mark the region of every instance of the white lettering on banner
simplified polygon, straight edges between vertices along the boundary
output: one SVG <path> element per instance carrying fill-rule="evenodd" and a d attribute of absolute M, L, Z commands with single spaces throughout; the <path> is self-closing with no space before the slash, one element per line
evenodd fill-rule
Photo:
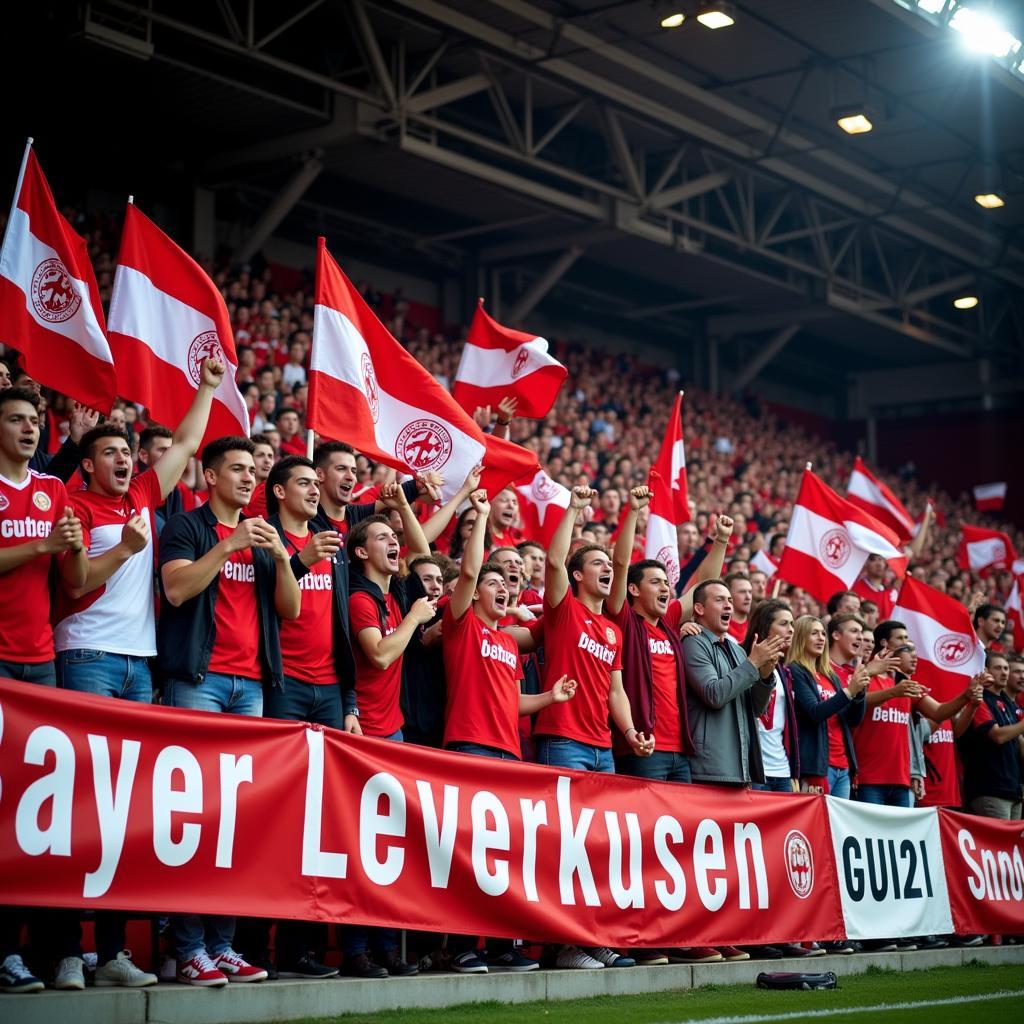
<path fill-rule="evenodd" d="M 472 836 L 471 858 L 476 881 L 481 891 L 490 896 L 500 896 L 508 890 L 510 882 L 509 859 L 495 857 L 492 871 L 488 864 L 488 854 L 493 851 L 508 852 L 512 846 L 508 816 L 499 798 L 491 792 L 482 790 L 474 794 L 471 804 Z M 494 820 L 494 827 L 488 826 L 488 815 Z"/>
<path fill-rule="evenodd" d="M 25 790 L 18 804 L 15 820 L 15 831 L 18 844 L 26 854 L 37 856 L 48 853 L 58 856 L 71 856 L 72 809 L 75 771 L 75 753 L 70 738 L 62 731 L 52 726 L 40 726 L 31 733 L 27 741 L 24 758 L 26 764 L 43 766 L 49 754 L 54 754 L 54 766 L 52 771 L 33 782 Z M 45 828 L 40 825 L 43 807 L 50 803 L 50 823 Z"/>
<path fill-rule="evenodd" d="M 609 887 L 613 901 L 620 910 L 631 908 L 642 909 L 645 905 L 643 884 L 641 839 L 639 817 L 634 813 L 625 813 L 625 817 L 630 844 L 629 865 L 630 882 L 627 886 L 623 881 L 623 861 L 622 842 L 617 813 L 607 810 L 604 814 L 606 828 L 609 838 Z"/>
<path fill-rule="evenodd" d="M 968 829 L 960 829 L 957 839 L 959 850 L 970 872 L 966 880 L 971 894 L 978 900 L 1024 902 L 1024 861 L 1019 847 L 1014 848 L 1012 856 L 1004 850 L 995 851 L 985 848 L 978 851 L 975 839 Z M 977 860 L 973 855 L 977 852 Z"/>
<path fill-rule="evenodd" d="M 581 808 L 577 826 L 573 827 L 570 799 L 571 782 L 569 778 L 559 776 L 556 793 L 561 839 L 559 869 L 559 885 L 561 902 L 565 905 L 576 905 L 573 876 L 578 874 L 585 904 L 589 906 L 599 906 L 600 902 L 594 883 L 586 848 L 586 836 L 595 813 L 593 808 Z"/>
<path fill-rule="evenodd" d="M 441 824 L 438 828 L 437 813 L 432 788 L 426 781 L 417 780 L 416 786 L 423 818 L 424 834 L 432 887 L 444 889 L 448 886 L 457 828 L 459 791 L 458 787 L 445 784 L 444 789 Z"/>
<path fill-rule="evenodd" d="M 715 821 L 705 818 L 698 825 L 695 836 L 694 865 L 695 884 L 702 903 L 708 910 L 717 911 L 724 905 L 727 893 L 727 880 L 723 877 L 715 877 L 711 886 L 710 872 L 724 872 L 726 867 L 721 829 Z"/>
<path fill-rule="evenodd" d="M 4 539 L 21 538 L 33 539 L 38 538 L 45 538 L 50 535 L 52 528 L 51 522 L 30 518 L 23 519 L 5 519 L 0 522 L 0 534 Z"/>
<path fill-rule="evenodd" d="M 328 573 L 321 574 L 315 573 L 307 573 L 297 581 L 300 590 L 311 591 L 333 591 L 333 583 L 332 576 Z"/>
<path fill-rule="evenodd" d="M 518 655 L 498 644 L 490 642 L 486 637 L 482 639 L 481 648 L 481 657 L 498 661 L 514 669 L 518 669 Z"/>
<path fill-rule="evenodd" d="M 253 563 L 227 561 L 224 564 L 221 571 L 225 579 L 245 583 L 253 583 L 255 580 L 255 568 Z"/>
<path fill-rule="evenodd" d="M 253 759 L 251 754 L 246 754 L 239 757 L 222 752 L 219 757 L 220 801 L 220 815 L 215 862 L 217 868 L 228 868 L 232 866 L 237 804 L 237 794 L 239 785 L 243 782 L 253 783 Z"/>
<path fill-rule="evenodd" d="M 305 735 L 307 743 L 307 776 L 304 808 L 301 869 L 303 875 L 330 878 L 346 878 L 348 854 L 323 851 L 322 844 L 323 784 L 324 762 L 324 739 L 322 730 L 307 729 Z"/>
<path fill-rule="evenodd" d="M 672 883 L 671 889 L 664 880 L 659 879 L 654 882 L 655 893 L 659 901 L 666 910 L 677 911 L 684 905 L 686 894 L 686 882 L 685 875 L 680 864 L 669 848 L 669 843 L 682 844 L 684 840 L 684 834 L 681 824 L 672 816 L 662 815 L 655 821 L 654 838 L 655 852 L 660 864 L 668 874 Z"/>
<path fill-rule="evenodd" d="M 404 849 L 396 845 L 387 845 L 383 861 L 378 856 L 378 838 L 383 837 L 404 837 L 406 829 L 406 802 L 405 793 L 398 779 L 389 773 L 381 772 L 371 777 L 364 785 L 360 801 L 359 830 L 361 864 L 369 880 L 375 884 L 385 886 L 393 884 L 401 873 L 405 857 Z M 386 809 L 381 812 L 380 803 L 384 801 Z"/>
<path fill-rule="evenodd" d="M 131 794 L 138 762 L 141 744 L 134 740 L 123 740 L 121 746 L 121 754 L 114 791 L 110 785 L 110 755 L 106 737 L 89 734 L 88 738 L 93 764 L 93 776 L 101 844 L 102 858 L 96 870 L 85 875 L 83 893 L 84 897 L 98 897 L 107 892 L 113 880 L 121 855 L 127 826 Z"/>
<path fill-rule="evenodd" d="M 880 920 L 885 922 L 885 933 L 894 937 L 928 934 L 947 934 L 953 931 L 937 811 L 933 809 L 905 809 L 871 805 L 827 797 L 834 856 L 840 883 L 840 893 L 848 939 L 877 938 Z"/>
<path fill-rule="evenodd" d="M 534 801 L 524 798 L 520 798 L 520 809 L 523 825 L 523 857 L 522 870 L 524 890 L 528 901 L 539 902 L 536 877 L 537 833 L 540 827 L 547 825 L 547 805 L 542 801 Z"/>
<path fill-rule="evenodd" d="M 181 838 L 176 842 L 172 837 L 173 832 L 172 813 L 202 814 L 203 807 L 203 783 L 201 766 L 193 754 L 184 747 L 173 745 L 160 750 L 153 771 L 153 841 L 155 854 L 161 862 L 172 867 L 179 867 L 189 862 L 198 850 L 201 834 L 201 824 L 193 822 L 181 823 Z M 184 788 L 178 790 L 173 786 L 175 772 L 183 777 Z"/>
<path fill-rule="evenodd" d="M 601 661 L 609 665 L 613 664 L 614 660 L 614 651 L 598 642 L 585 633 L 581 632 L 578 643 L 578 648 L 586 651 L 596 657 Z"/>

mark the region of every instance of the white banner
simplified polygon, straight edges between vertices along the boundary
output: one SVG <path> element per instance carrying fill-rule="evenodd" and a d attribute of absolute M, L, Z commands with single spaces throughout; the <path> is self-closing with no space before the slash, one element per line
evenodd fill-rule
<path fill-rule="evenodd" d="M 847 938 L 854 939 L 891 938 L 951 933 L 953 929 L 943 859 L 938 815 L 935 809 L 908 810 L 827 797 L 827 803 Z"/>

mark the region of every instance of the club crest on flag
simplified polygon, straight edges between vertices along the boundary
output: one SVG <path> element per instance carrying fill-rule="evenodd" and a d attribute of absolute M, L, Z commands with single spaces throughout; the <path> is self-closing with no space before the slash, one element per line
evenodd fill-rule
<path fill-rule="evenodd" d="M 545 502 L 549 501 L 560 494 L 560 488 L 547 474 L 539 473 L 534 478 L 531 488 L 531 494 L 534 499 L 539 502 Z"/>
<path fill-rule="evenodd" d="M 516 357 L 512 368 L 511 375 L 513 379 L 517 378 L 527 364 L 529 356 L 528 352 L 525 348 L 521 348 Z"/>
<path fill-rule="evenodd" d="M 364 392 L 374 424 L 379 421 L 380 409 L 378 385 L 371 358 L 368 353 L 364 352 L 361 357 L 360 365 Z"/>
<path fill-rule="evenodd" d="M 452 452 L 452 440 L 450 432 L 438 421 L 430 419 L 418 419 L 407 425 L 398 435 L 395 446 L 395 455 L 415 472 L 436 471 L 446 464 Z"/>
<path fill-rule="evenodd" d="M 660 561 L 665 567 L 670 584 L 674 587 L 678 582 L 680 570 L 676 548 L 667 545 L 659 549 L 655 557 L 657 561 Z"/>
<path fill-rule="evenodd" d="M 187 369 L 194 386 L 198 388 L 202 381 L 202 366 L 207 358 L 215 359 L 226 366 L 227 362 L 217 331 L 206 331 L 196 336 L 191 342 L 187 358 Z"/>
<path fill-rule="evenodd" d="M 799 899 L 806 899 L 811 895 L 814 885 L 813 855 L 811 845 L 805 835 L 798 830 L 792 830 L 787 835 L 784 844 L 784 851 L 787 874 L 793 892 Z"/>
<path fill-rule="evenodd" d="M 61 323 L 67 321 L 77 313 L 81 305 L 81 297 L 74 288 L 71 278 L 61 259 L 49 258 L 42 261 L 36 268 L 33 274 L 30 294 L 33 307 L 40 318 L 51 323 Z"/>
<path fill-rule="evenodd" d="M 935 641 L 933 651 L 936 662 L 944 668 L 955 668 L 961 666 L 969 660 L 974 652 L 970 638 L 959 633 L 948 633 L 941 636 Z"/>
<path fill-rule="evenodd" d="M 824 562 L 833 569 L 839 568 L 846 564 L 850 557 L 852 549 L 848 533 L 845 529 L 835 528 L 824 533 L 820 540 L 819 551 Z"/>

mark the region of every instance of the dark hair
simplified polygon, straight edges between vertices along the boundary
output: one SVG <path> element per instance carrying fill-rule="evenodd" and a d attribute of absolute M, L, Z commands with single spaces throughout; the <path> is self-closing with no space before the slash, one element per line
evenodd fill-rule
<path fill-rule="evenodd" d="M 39 413 L 40 400 L 39 396 L 34 390 L 21 387 L 12 386 L 0 392 L 0 409 L 7 404 L 14 401 L 23 401 L 28 403 Z"/>
<path fill-rule="evenodd" d="M 860 610 L 862 616 L 868 614 L 871 610 L 878 611 L 878 603 L 870 599 L 861 599 Z"/>
<path fill-rule="evenodd" d="M 526 540 L 521 542 L 517 545 L 517 549 L 521 555 L 527 549 L 534 548 L 546 554 L 544 547 L 540 542 L 532 540 Z"/>
<path fill-rule="evenodd" d="M 298 467 L 314 469 L 313 462 L 304 456 L 290 455 L 283 458 L 273 466 L 266 481 L 265 493 L 267 512 L 271 515 L 275 515 L 279 512 L 280 502 L 273 490 L 276 485 L 286 485 L 291 476 L 292 471 Z"/>
<path fill-rule="evenodd" d="M 437 567 L 443 574 L 444 570 L 441 560 L 441 556 L 431 554 L 420 556 L 416 558 L 410 563 L 408 567 L 411 572 L 416 570 L 419 566 L 427 564 Z"/>
<path fill-rule="evenodd" d="M 168 428 L 163 426 L 155 425 L 146 428 L 139 433 L 139 448 L 149 451 L 149 445 L 156 439 L 173 439 L 173 432 Z"/>
<path fill-rule="evenodd" d="M 836 614 L 840 601 L 845 597 L 850 596 L 855 598 L 859 603 L 861 599 L 859 595 L 852 591 L 848 590 L 843 590 L 835 593 L 830 597 L 827 603 L 827 611 L 830 616 Z"/>
<path fill-rule="evenodd" d="M 604 554 L 608 553 L 606 548 L 602 545 L 598 544 L 585 544 L 576 549 L 576 550 L 569 559 L 566 567 L 569 577 L 570 586 L 574 595 L 578 592 L 578 583 L 574 578 L 573 574 L 578 571 L 582 571 L 584 560 L 588 554 L 598 551 Z"/>
<path fill-rule="evenodd" d="M 663 562 L 655 559 L 644 559 L 630 565 L 627 574 L 627 586 L 635 585 L 639 586 L 643 582 L 644 574 L 648 569 L 660 569 L 667 573 L 667 569 Z M 630 602 L 633 598 L 629 596 Z"/>
<path fill-rule="evenodd" d="M 476 584 L 478 586 L 485 576 L 490 573 L 499 574 L 504 582 L 505 576 L 504 571 L 501 565 L 488 559 L 481 566 L 477 576 Z"/>
<path fill-rule="evenodd" d="M 731 571 L 724 578 L 725 585 L 731 590 L 732 583 L 737 580 L 745 580 L 749 582 L 749 576 L 747 572 Z"/>
<path fill-rule="evenodd" d="M 251 435 L 250 439 L 254 446 L 262 444 L 273 448 L 273 445 L 268 437 L 262 433 L 258 433 Z"/>
<path fill-rule="evenodd" d="M 475 511 L 471 505 L 459 514 L 451 539 L 449 547 L 449 556 L 453 559 L 461 559 L 464 551 L 465 542 L 461 536 L 461 529 L 468 514 Z M 488 524 L 485 528 L 484 541 L 484 547 L 487 551 L 493 542 Z"/>
<path fill-rule="evenodd" d="M 493 561 L 495 555 L 506 551 L 514 553 L 518 556 L 519 552 L 516 547 L 509 545 L 503 545 L 495 548 L 491 550 L 488 556 L 488 561 Z"/>
<path fill-rule="evenodd" d="M 301 419 L 299 411 L 292 407 L 287 406 L 283 406 L 277 410 L 274 415 L 274 420 L 275 424 L 278 423 L 283 416 L 290 413 Z"/>
<path fill-rule="evenodd" d="M 994 612 L 1006 612 L 1002 606 L 992 603 L 984 603 L 977 608 L 973 617 L 973 624 L 976 629 L 981 619 L 988 619 Z"/>
<path fill-rule="evenodd" d="M 84 435 L 79 443 L 81 458 L 93 458 L 93 447 L 99 440 L 109 437 L 115 437 L 126 442 L 131 449 L 131 439 L 125 429 L 108 423 L 98 425 L 90 430 Z"/>
<path fill-rule="evenodd" d="M 900 629 L 907 629 L 904 623 L 890 619 L 879 623 L 874 630 L 874 647 L 873 654 L 877 653 L 881 648 L 884 643 L 886 643 L 894 632 Z"/>
<path fill-rule="evenodd" d="M 749 654 L 756 635 L 761 642 L 768 636 L 776 614 L 782 611 L 793 612 L 788 602 L 778 598 L 770 598 L 760 602 L 750 615 L 747 624 L 747 629 L 742 645 L 743 649 Z"/>
<path fill-rule="evenodd" d="M 704 597 L 708 588 L 712 585 L 720 585 L 728 588 L 724 581 L 719 578 L 714 578 L 705 580 L 698 584 L 694 590 L 692 600 L 694 606 L 704 603 Z"/>
<path fill-rule="evenodd" d="M 350 454 L 354 456 L 357 454 L 354 448 L 350 445 L 341 441 L 326 441 L 318 445 L 314 451 L 313 459 L 314 465 L 317 469 L 322 469 L 327 462 L 329 462 L 331 456 L 338 453 L 343 453 Z"/>
<path fill-rule="evenodd" d="M 866 628 L 866 625 L 860 616 L 852 613 L 843 613 L 830 619 L 827 628 L 829 645 L 831 645 L 833 634 L 838 632 L 841 628 L 849 622 L 856 622 L 862 629 Z"/>
<path fill-rule="evenodd" d="M 997 658 L 1003 658 L 1009 663 L 1010 659 L 1005 652 L 990 650 L 986 652 L 985 659 L 985 667 L 988 668 L 993 660 Z"/>
<path fill-rule="evenodd" d="M 201 460 L 203 471 L 210 470 L 218 470 L 226 454 L 231 451 L 243 451 L 253 456 L 255 448 L 250 438 L 239 436 L 226 436 L 214 439 L 202 449 Z"/>
<path fill-rule="evenodd" d="M 355 552 L 357 547 L 365 547 L 370 525 L 383 524 L 390 527 L 389 516 L 376 514 L 362 520 L 350 529 L 346 545 L 347 553 L 352 569 L 359 572 L 363 572 L 363 561 L 356 556 Z"/>

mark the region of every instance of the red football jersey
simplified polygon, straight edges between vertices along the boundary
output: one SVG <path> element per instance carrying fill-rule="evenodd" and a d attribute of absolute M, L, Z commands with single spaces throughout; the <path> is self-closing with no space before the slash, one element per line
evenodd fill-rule
<path fill-rule="evenodd" d="M 551 606 L 545 598 L 544 609 L 545 656 L 544 679 L 548 689 L 564 674 L 579 683 L 574 698 L 568 702 L 550 705 L 539 712 L 534 731 L 535 735 L 549 735 L 569 738 L 594 746 L 607 748 L 611 746 L 608 700 L 611 672 L 621 669 L 621 630 L 604 616 L 590 611 L 569 591 L 558 605 Z"/>
<path fill-rule="evenodd" d="M 924 745 L 924 753 L 927 770 L 925 781 L 925 797 L 916 805 L 927 807 L 942 807 L 958 809 L 962 806 L 960 779 L 961 771 L 953 731 L 949 723 L 942 723 L 931 735 Z"/>
<path fill-rule="evenodd" d="M 841 769 L 849 767 L 849 761 L 840 724 L 838 714 L 832 714 L 827 720 L 828 749 L 829 749 L 828 765 L 834 768 Z M 816 672 L 815 677 L 820 699 L 824 701 L 832 698 L 839 692 L 824 675 Z M 843 682 L 842 675 L 839 680 Z"/>
<path fill-rule="evenodd" d="M 49 584 L 52 557 L 35 557 L 0 576 L 0 660 L 19 663 L 38 664 L 54 660 L 54 644 L 50 618 L 51 606 Z M 21 484 L 0 476 L 0 547 L 8 548 L 45 539 L 70 504 L 64 483 L 55 477 L 29 470 Z"/>
<path fill-rule="evenodd" d="M 908 697 L 899 697 L 869 708 L 862 722 L 853 732 L 858 765 L 858 781 L 863 784 L 910 786 L 910 765 L 909 727 L 912 702 Z M 868 694 L 890 688 L 896 684 L 892 676 L 879 676 L 871 681 L 867 690 Z"/>
<path fill-rule="evenodd" d="M 386 595 L 387 616 L 382 627 L 377 601 L 367 592 L 357 591 L 350 596 L 349 603 L 350 628 L 356 660 L 356 689 L 362 733 L 376 737 L 388 737 L 402 728 L 403 720 L 400 703 L 402 663 L 404 655 L 400 656 L 386 669 L 377 669 L 366 656 L 358 639 L 361 631 L 368 628 L 378 628 L 384 637 L 393 633 L 401 623 L 403 616 L 396 600 L 390 592 Z"/>
<path fill-rule="evenodd" d="M 259 612 L 256 592 L 255 569 L 252 549 L 246 549 L 232 554 L 221 568 L 214 613 L 215 640 L 207 671 L 259 680 L 262 676 L 259 654 Z M 235 530 L 218 522 L 216 529 L 218 540 L 227 540 Z"/>
<path fill-rule="evenodd" d="M 449 603 L 445 608 L 442 620 L 443 653 L 447 688 L 447 700 L 444 745 L 454 742 L 470 742 L 506 751 L 519 757 L 518 708 L 522 670 L 516 642 L 506 633 L 491 628 L 470 609 L 456 620 Z"/>
<path fill-rule="evenodd" d="M 292 620 L 282 619 L 280 623 L 280 641 L 285 675 L 311 684 L 336 684 L 338 680 L 333 654 L 333 589 L 332 560 L 321 559 L 297 582 L 301 593 L 301 608 L 299 618 Z M 311 532 L 302 537 L 285 532 L 286 546 L 290 552 L 301 552 L 314 536 Z"/>
<path fill-rule="evenodd" d="M 674 651 L 660 630 L 645 621 L 644 625 L 646 629 L 653 671 L 654 721 L 653 729 L 656 739 L 656 748 L 661 751 L 683 752 L 681 715 L 679 705 L 678 675 Z"/>

